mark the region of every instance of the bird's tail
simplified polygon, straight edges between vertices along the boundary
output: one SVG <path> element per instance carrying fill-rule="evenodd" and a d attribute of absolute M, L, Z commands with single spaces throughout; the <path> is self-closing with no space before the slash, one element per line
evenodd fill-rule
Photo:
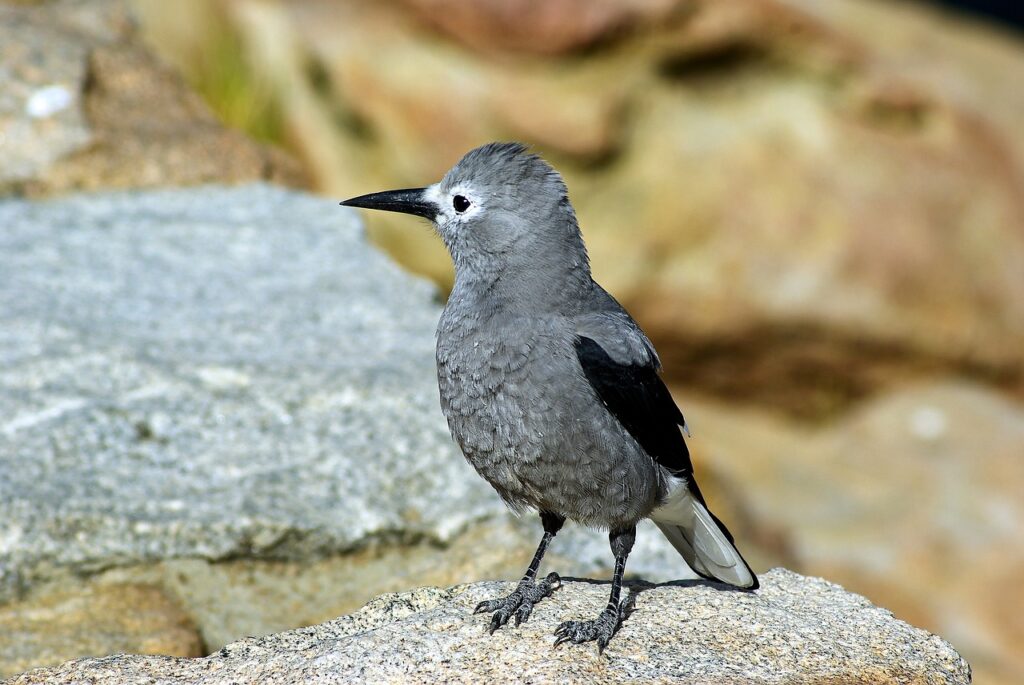
<path fill-rule="evenodd" d="M 735 546 L 732 536 L 722 522 L 709 511 L 699 491 L 693 492 L 686 483 L 680 483 L 670 493 L 665 503 L 653 512 L 650 517 L 681 555 L 693 571 L 705 578 L 719 581 L 746 589 L 756 589 L 759 585 L 757 578 Z"/>

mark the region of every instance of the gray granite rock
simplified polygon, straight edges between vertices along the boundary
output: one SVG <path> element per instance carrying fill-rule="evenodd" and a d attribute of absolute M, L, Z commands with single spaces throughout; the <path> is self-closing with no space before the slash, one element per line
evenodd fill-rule
<path fill-rule="evenodd" d="M 358 612 L 321 625 L 232 644 L 202 660 L 124 655 L 68 662 L 55 668 L 32 671 L 10 680 L 11 685 L 72 682 L 109 683 L 362 683 L 407 682 L 656 683 L 679 682 L 722 683 L 828 683 L 859 684 L 896 683 L 969 684 L 971 667 L 943 639 L 910 626 L 862 598 L 824 581 L 777 569 L 763 576 L 762 589 L 749 594 L 698 581 L 660 586 L 634 585 L 636 608 L 601 658 L 592 645 L 552 647 L 552 631 L 561 619 L 590 616 L 601 610 L 606 600 L 607 585 L 570 581 L 536 608 L 530 621 L 517 628 L 507 627 L 488 637 L 485 617 L 469 614 L 477 601 L 511 590 L 511 584 L 481 583 L 444 589 L 429 588 L 378 597 Z"/>
<path fill-rule="evenodd" d="M 451 441 L 438 406 L 432 348 L 439 307 L 433 287 L 406 274 L 365 242 L 354 214 L 332 202 L 257 184 L 243 189 L 208 188 L 83 196 L 48 202 L 0 201 L 0 552 L 0 602 L 53 577 L 176 558 L 227 559 L 302 559 L 380 544 L 422 541 L 445 543 L 476 523 L 509 516 L 492 490 L 468 467 Z M 590 573 L 607 567 L 611 558 L 604 535 L 575 528 L 558 537 L 557 552 L 577 561 L 564 572 Z M 652 577 L 686 577 L 686 567 L 652 530 L 643 531 L 629 569 Z M 533 532 L 506 552 L 526 564 L 532 551 Z"/>
<path fill-rule="evenodd" d="M 495 503 L 456 454 L 437 406 L 431 338 L 438 310 L 432 287 L 411 277 L 365 243 L 354 215 L 328 202 L 258 185 L 242 190 L 207 189 L 82 197 L 51 203 L 0 203 L 0 481 L 0 598 L 58 565 L 85 571 L 131 562 L 180 556 L 288 558 L 351 548 L 370 539 L 445 539 L 473 519 L 495 511 Z"/>

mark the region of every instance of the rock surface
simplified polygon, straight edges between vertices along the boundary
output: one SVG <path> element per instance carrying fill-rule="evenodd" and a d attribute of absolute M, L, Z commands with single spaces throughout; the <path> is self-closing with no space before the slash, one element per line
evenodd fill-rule
<path fill-rule="evenodd" d="M 270 180 L 296 186 L 305 182 L 300 168 L 282 153 L 253 142 L 220 124 L 200 98 L 187 89 L 179 77 L 140 46 L 131 14 L 123 0 L 57 0 L 25 6 L 0 3 L 0 194 L 48 195 L 68 190 Z"/>
<path fill-rule="evenodd" d="M 119 652 L 157 654 L 185 657 L 204 656 L 204 648 L 196 627 L 185 612 L 158 587 L 133 584 L 113 584 L 106 586 L 51 594 L 41 601 L 20 604 L 0 611 L 0 678 L 36 667 L 54 664 L 72 658 Z"/>
<path fill-rule="evenodd" d="M 879 398 L 823 429 L 802 430 L 754 415 L 744 416 L 694 402 L 687 414 L 709 448 L 704 453 L 742 496 L 752 517 L 788 532 L 787 538 L 802 571 L 830 578 L 890 609 L 905 620 L 943 635 L 969 658 L 981 682 L 1018 682 L 1024 672 L 1024 660 L 1018 647 L 1024 640 L 1024 627 L 1015 608 L 1024 605 L 1019 579 L 1024 570 L 1024 446 L 1024 407 L 975 384 L 945 381 L 915 385 Z"/>
<path fill-rule="evenodd" d="M 671 681 L 727 683 L 962 684 L 970 683 L 970 667 L 944 640 L 897 620 L 861 597 L 826 582 L 778 569 L 762 576 L 762 589 L 752 595 L 704 583 L 654 586 L 634 584 L 635 610 L 600 658 L 594 648 L 566 645 L 553 650 L 551 633 L 561 620 L 596 615 L 607 601 L 607 585 L 569 581 L 536 608 L 530 620 L 519 628 L 507 627 L 488 637 L 485 629 L 486 617 L 469 615 L 476 602 L 510 591 L 511 583 L 482 583 L 445 589 L 429 588 L 379 597 L 354 614 L 324 624 L 259 639 L 244 639 L 203 660 L 127 656 L 71 661 L 55 668 L 32 671 L 9 681 L 10 685 L 24 685 L 88 680 L 92 683 L 158 682 L 165 683 L 407 682 L 662 683 Z"/>

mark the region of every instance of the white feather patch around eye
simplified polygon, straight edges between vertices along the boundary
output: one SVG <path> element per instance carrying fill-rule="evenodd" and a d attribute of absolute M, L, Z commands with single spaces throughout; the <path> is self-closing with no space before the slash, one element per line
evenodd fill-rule
<path fill-rule="evenodd" d="M 447 215 L 460 221 L 476 216 L 483 208 L 480 200 L 480 196 L 473 187 L 459 184 L 450 189 L 444 201 L 444 210 Z M 453 205 L 454 198 L 460 195 L 469 200 L 470 205 L 464 212 L 456 212 Z"/>

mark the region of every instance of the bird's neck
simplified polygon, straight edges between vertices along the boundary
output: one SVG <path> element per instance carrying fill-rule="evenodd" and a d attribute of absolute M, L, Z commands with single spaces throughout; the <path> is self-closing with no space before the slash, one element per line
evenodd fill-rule
<path fill-rule="evenodd" d="M 569 314 L 567 308 L 582 300 L 593 284 L 589 267 L 585 257 L 574 261 L 564 259 L 564 255 L 556 260 L 554 255 L 539 255 L 528 263 L 481 264 L 470 267 L 457 264 L 455 282 L 449 301 L 450 305 L 471 308 L 484 315 L 533 315 L 551 313 Z"/>

